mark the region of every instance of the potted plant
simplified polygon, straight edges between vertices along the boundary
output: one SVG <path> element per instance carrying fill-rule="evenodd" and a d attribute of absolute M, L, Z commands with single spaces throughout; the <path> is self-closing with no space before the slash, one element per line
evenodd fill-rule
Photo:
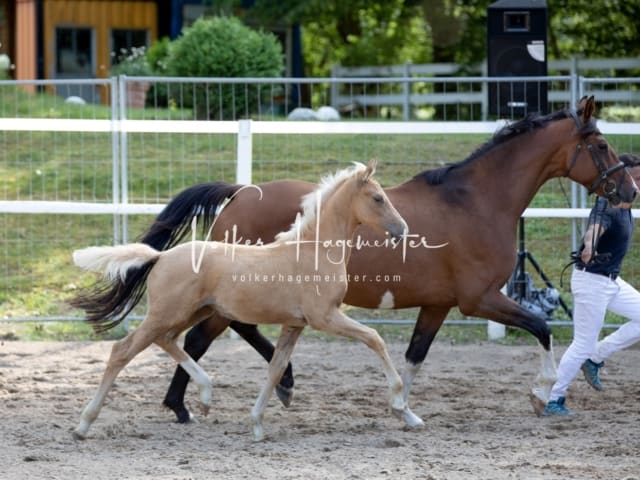
<path fill-rule="evenodd" d="M 116 76 L 123 75 L 130 77 L 151 76 L 153 73 L 147 57 L 145 47 L 133 47 L 129 50 L 121 49 L 117 63 L 111 67 L 111 74 Z M 149 87 L 149 83 L 145 81 L 128 81 L 126 84 L 126 102 L 127 106 L 140 108 L 145 106 L 146 94 Z"/>

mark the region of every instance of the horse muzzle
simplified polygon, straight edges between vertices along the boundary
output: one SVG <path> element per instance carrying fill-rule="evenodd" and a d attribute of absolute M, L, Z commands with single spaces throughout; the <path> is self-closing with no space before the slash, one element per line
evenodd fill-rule
<path fill-rule="evenodd" d="M 393 240 L 397 241 L 401 239 L 408 234 L 409 231 L 407 223 L 403 221 L 402 223 L 396 223 L 388 225 L 386 229 Z"/>
<path fill-rule="evenodd" d="M 629 208 L 638 196 L 638 189 L 634 184 L 630 187 L 625 189 L 623 188 L 614 188 L 609 191 L 605 188 L 604 196 L 609 202 L 612 206 L 625 208 Z"/>

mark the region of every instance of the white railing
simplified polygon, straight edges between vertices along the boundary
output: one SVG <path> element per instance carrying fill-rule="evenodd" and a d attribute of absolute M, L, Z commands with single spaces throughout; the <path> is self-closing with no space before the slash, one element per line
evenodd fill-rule
<path fill-rule="evenodd" d="M 148 133 L 160 132 L 165 133 L 224 134 L 232 133 L 237 135 L 236 183 L 251 183 L 253 135 L 268 134 L 288 135 L 293 134 L 313 135 L 318 134 L 372 134 L 376 135 L 393 134 L 492 134 L 505 125 L 505 121 L 467 122 L 313 122 L 240 120 L 236 121 L 217 121 L 118 120 L 32 119 L 0 118 L 0 131 L 85 132 Z M 0 213 L 110 214 L 115 215 L 156 214 L 162 210 L 164 204 L 130 204 L 125 197 L 106 203 L 53 201 L 0 201 Z M 546 217 L 553 218 L 587 218 L 589 210 L 584 208 L 527 208 L 523 216 L 534 218 Z M 640 135 L 640 123 L 598 121 L 599 129 L 605 134 Z M 122 155 L 119 170 L 126 170 L 127 155 Z M 127 185 L 120 184 L 119 191 L 128 191 Z M 122 241 L 128 241 L 124 232 Z M 640 214 L 640 209 L 633 214 Z"/>

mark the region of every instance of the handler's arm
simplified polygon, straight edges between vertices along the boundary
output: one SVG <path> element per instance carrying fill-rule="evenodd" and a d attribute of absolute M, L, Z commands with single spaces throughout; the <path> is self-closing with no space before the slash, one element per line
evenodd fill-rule
<path fill-rule="evenodd" d="M 581 253 L 581 260 L 586 264 L 590 263 L 597 252 L 593 251 L 594 246 L 597 245 L 598 240 L 606 230 L 601 224 L 590 224 L 584 236 L 584 248 Z"/>

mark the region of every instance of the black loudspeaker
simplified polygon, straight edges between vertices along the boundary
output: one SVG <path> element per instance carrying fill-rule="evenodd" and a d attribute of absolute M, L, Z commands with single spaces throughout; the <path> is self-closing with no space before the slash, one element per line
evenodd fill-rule
<path fill-rule="evenodd" d="M 547 76 L 546 42 L 547 38 L 547 11 L 546 0 L 500 0 L 489 5 L 487 12 L 487 49 L 488 76 L 493 77 Z M 547 81 L 506 81 L 489 83 L 489 113 L 503 117 L 521 117 L 531 112 L 547 113 Z"/>

